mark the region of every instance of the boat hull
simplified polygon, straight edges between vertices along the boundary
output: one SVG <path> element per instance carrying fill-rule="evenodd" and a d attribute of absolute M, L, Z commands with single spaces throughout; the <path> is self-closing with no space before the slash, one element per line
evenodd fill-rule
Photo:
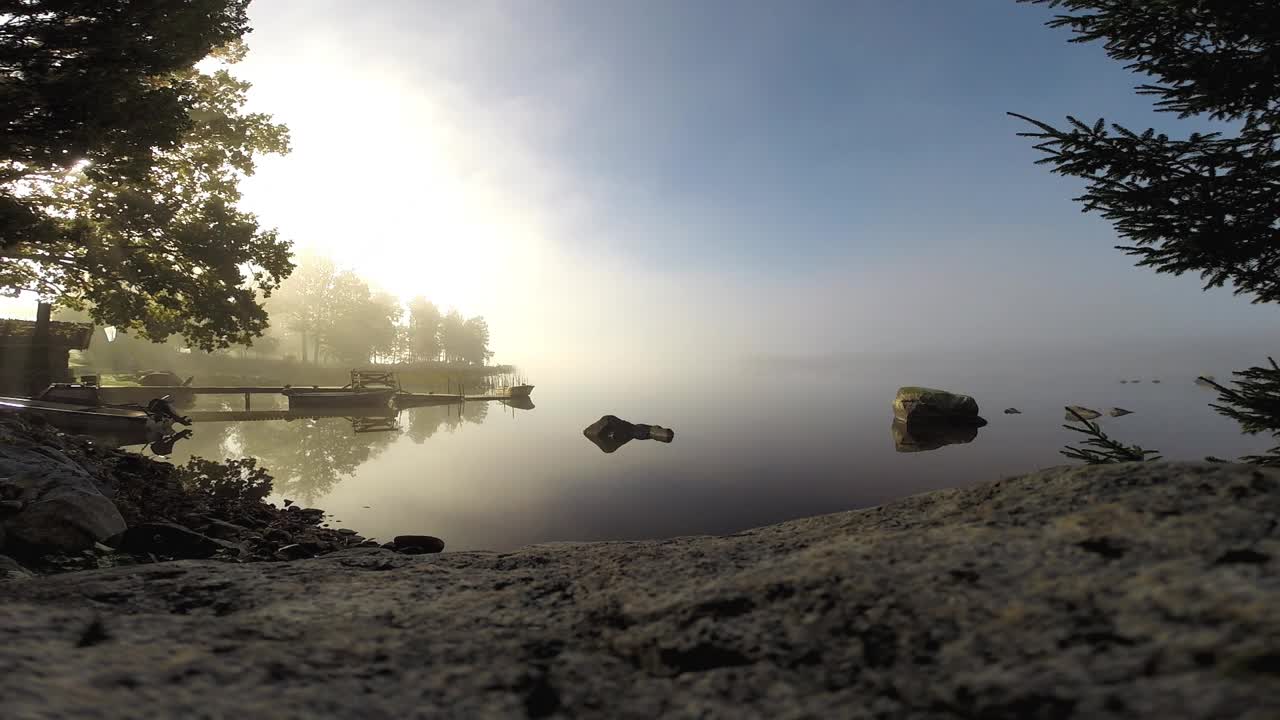
<path fill-rule="evenodd" d="M 507 394 L 512 398 L 529 397 L 535 386 L 529 385 L 517 385 L 512 387 L 508 388 Z"/>
<path fill-rule="evenodd" d="M 16 397 L 0 397 L 0 412 L 10 412 L 29 417 L 39 417 L 54 427 L 65 432 L 91 435 L 119 441 L 123 444 L 150 442 L 160 438 L 172 431 L 173 423 L 171 419 L 154 417 L 141 409 L 105 406 L 79 405 Z"/>

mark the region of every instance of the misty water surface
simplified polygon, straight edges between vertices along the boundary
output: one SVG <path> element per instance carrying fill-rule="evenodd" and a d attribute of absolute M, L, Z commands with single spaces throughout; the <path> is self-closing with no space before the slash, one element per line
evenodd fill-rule
<path fill-rule="evenodd" d="M 698 378 L 648 373 L 633 379 L 571 375 L 538 377 L 533 410 L 513 410 L 497 403 L 411 409 L 399 415 L 399 431 L 357 434 L 346 419 L 196 424 L 196 436 L 180 443 L 172 459 L 180 463 L 190 456 L 255 456 L 275 475 L 279 496 L 326 509 L 340 525 L 383 540 L 402 533 L 429 533 L 445 538 L 450 550 L 479 549 L 504 550 L 537 542 L 635 539 L 732 532 L 797 517 L 865 507 L 922 491 L 959 486 L 1067 462 L 1057 451 L 1077 437 L 1062 427 L 1063 405 L 1077 403 L 1103 410 L 1118 405 L 1137 414 L 1100 422 L 1120 440 L 1160 449 L 1168 459 L 1200 459 L 1209 454 L 1230 457 L 1267 448 L 1268 438 L 1240 436 L 1235 424 L 1208 408 L 1215 394 L 1192 383 L 1197 372 L 1228 374 L 1233 365 L 1191 371 L 1195 364 L 1164 363 L 1163 372 L 1143 372 L 1122 362 L 1003 363 L 996 359 L 959 368 L 931 361 L 891 359 L 803 363 L 785 361 L 744 363 Z M 918 382 L 975 395 L 989 423 L 971 443 L 911 454 L 896 452 L 891 432 L 891 401 L 897 386 Z M 676 429 L 673 444 L 636 441 L 605 455 L 580 432 L 605 413 Z M 1162 360 L 1154 356 L 1134 365 L 1159 368 Z M 1014 405 L 1022 415 L 1001 414 Z"/>

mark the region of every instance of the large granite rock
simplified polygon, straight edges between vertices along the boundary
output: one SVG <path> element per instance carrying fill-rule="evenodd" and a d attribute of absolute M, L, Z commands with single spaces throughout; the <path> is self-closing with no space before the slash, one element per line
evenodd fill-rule
<path fill-rule="evenodd" d="M 908 386 L 899 389 L 893 403 L 894 414 L 896 419 L 909 424 L 927 423 L 934 424 L 948 423 L 984 426 L 987 422 L 978 415 L 979 409 L 975 399 L 969 396 L 931 388 Z"/>
<path fill-rule="evenodd" d="M 9 444 L 0 436 L 0 499 L 9 503 L 20 503 L 20 509 L 0 513 L 1 537 L 8 543 L 16 542 L 47 551 L 81 551 L 125 529 L 125 521 L 114 504 L 97 489 L 90 474 L 80 465 L 56 448 Z"/>
<path fill-rule="evenodd" d="M 381 550 L 350 550 L 325 558 L 277 564 L 180 561 L 0 584 L 0 690 L 5 718 L 230 717 L 1004 718 L 1222 718 L 1269 720 L 1280 716 L 1280 473 L 1235 465 L 1138 463 L 1113 466 L 1060 468 L 968 488 L 919 495 L 881 507 L 805 519 L 720 537 L 528 547 L 517 552 L 403 556 Z"/>

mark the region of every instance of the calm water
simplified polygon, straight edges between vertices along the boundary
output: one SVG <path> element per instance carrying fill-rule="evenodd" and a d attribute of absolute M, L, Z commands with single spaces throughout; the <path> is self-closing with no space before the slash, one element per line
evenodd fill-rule
<path fill-rule="evenodd" d="M 384 540 L 401 533 L 430 533 L 444 538 L 450 549 L 508 549 L 536 542 L 655 538 L 689 534 L 726 533 L 792 518 L 869 506 L 921 491 L 958 486 L 1067 462 L 1057 451 L 1076 436 L 1061 427 L 1064 404 L 1081 404 L 1102 410 L 1119 405 L 1138 414 L 1100 421 L 1116 438 L 1161 450 L 1169 459 L 1200 459 L 1209 453 L 1229 458 L 1267 448 L 1269 439 L 1240 436 L 1235 425 L 1207 407 L 1215 394 L 1192 383 L 1198 371 L 1227 376 L 1231 367 L 1189 366 L 1160 374 L 1110 366 L 1049 371 L 1038 363 L 984 363 L 966 371 L 944 370 L 939 362 L 849 361 L 805 368 L 747 364 L 705 379 L 650 377 L 629 382 L 547 374 L 535 378 L 534 410 L 514 410 L 495 402 L 403 411 L 393 432 L 357 433 L 348 419 L 197 423 L 195 437 L 181 442 L 171 459 L 181 463 L 191 456 L 255 456 L 276 476 L 278 496 L 327 509 L 345 526 Z M 891 401 L 898 385 L 927 384 L 975 395 L 989 423 L 972 442 L 919 453 L 898 453 L 891 431 Z M 612 454 L 604 454 L 580 432 L 604 413 L 675 429 L 675 442 L 634 441 Z M 1009 406 L 1020 408 L 1022 415 L 1001 414 Z M 1142 378 L 1141 384 L 1120 384 L 1121 379 Z"/>

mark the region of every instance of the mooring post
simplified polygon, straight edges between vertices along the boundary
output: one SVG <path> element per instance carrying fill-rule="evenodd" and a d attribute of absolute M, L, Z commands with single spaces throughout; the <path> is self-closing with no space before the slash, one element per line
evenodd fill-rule
<path fill-rule="evenodd" d="M 249 412 L 250 408 L 250 401 L 251 395 L 248 391 L 244 395 L 244 410 Z"/>

